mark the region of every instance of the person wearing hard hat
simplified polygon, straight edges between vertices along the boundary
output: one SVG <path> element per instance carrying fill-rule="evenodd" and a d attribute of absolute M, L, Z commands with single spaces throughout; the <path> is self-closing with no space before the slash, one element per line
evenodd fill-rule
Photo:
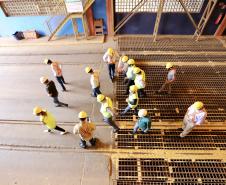
<path fill-rule="evenodd" d="M 63 103 L 59 101 L 58 96 L 58 92 L 56 88 L 55 83 L 52 81 L 47 79 L 49 78 L 46 77 L 41 77 L 40 80 L 41 83 L 45 85 L 46 85 L 46 90 L 48 94 L 48 96 L 52 97 L 53 99 L 54 104 L 55 102 L 56 107 L 58 107 L 63 106 L 68 107 L 68 104 Z"/>
<path fill-rule="evenodd" d="M 133 70 L 136 66 L 135 67 L 135 63 L 134 59 L 129 59 L 127 63 L 128 64 L 128 68 L 126 73 L 126 77 L 124 81 L 126 84 L 126 90 L 124 94 L 128 95 L 129 94 L 129 90 L 130 86 L 134 85 L 135 75 L 133 71 Z"/>
<path fill-rule="evenodd" d="M 104 54 L 103 59 L 104 62 L 107 62 L 108 66 L 109 76 L 112 82 L 114 81 L 115 75 L 115 66 L 116 60 L 119 56 L 117 52 L 111 48 L 108 48 L 107 52 Z"/>
<path fill-rule="evenodd" d="M 171 94 L 171 85 L 176 79 L 175 74 L 176 76 L 176 69 L 173 65 L 173 64 L 169 62 L 166 64 L 166 68 L 168 71 L 168 73 L 165 81 L 161 88 L 156 92 L 158 93 L 162 93 L 163 90 L 167 87 L 168 87 L 168 94 Z"/>
<path fill-rule="evenodd" d="M 64 129 L 58 126 L 57 127 L 56 121 L 54 117 L 51 113 L 44 109 L 38 106 L 35 106 L 33 110 L 33 114 L 40 117 L 40 121 L 49 129 L 43 131 L 45 132 L 49 132 L 49 133 L 53 131 L 51 130 L 55 130 L 60 131 L 60 134 L 63 135 L 67 133 Z"/>
<path fill-rule="evenodd" d="M 136 115 L 138 112 L 137 108 L 139 100 L 138 94 L 137 91 L 137 87 L 135 85 L 131 85 L 133 86 L 130 86 L 130 90 L 128 91 L 130 91 L 129 96 L 126 100 L 126 101 L 128 104 L 128 105 L 125 109 L 121 114 L 122 115 L 126 114 L 130 109 L 135 110 Z"/>
<path fill-rule="evenodd" d="M 86 73 L 91 75 L 90 80 L 91 86 L 92 88 L 92 92 L 93 91 L 91 95 L 94 97 L 97 97 L 98 94 L 101 94 L 100 87 L 99 74 L 96 70 L 95 72 L 91 67 L 86 67 L 85 70 Z"/>
<path fill-rule="evenodd" d="M 120 57 L 119 62 L 117 68 L 118 73 L 122 73 L 124 76 L 124 78 L 128 69 L 128 66 L 127 61 L 129 60 L 128 56 L 123 55 L 123 56 Z"/>
<path fill-rule="evenodd" d="M 55 62 L 49 59 L 45 59 L 44 62 L 45 64 L 50 65 L 51 65 L 51 68 L 53 73 L 56 78 L 56 79 L 61 86 L 62 87 L 62 91 L 66 91 L 66 89 L 64 85 L 65 84 L 67 84 L 64 79 L 62 72 L 62 68 L 60 64 L 57 62 Z"/>
<path fill-rule="evenodd" d="M 113 127 L 113 132 L 115 133 L 119 131 L 119 127 L 117 126 L 113 120 L 114 113 L 113 112 L 113 105 L 112 101 L 109 97 L 105 97 L 103 94 L 99 94 L 97 97 L 97 101 L 102 104 L 101 105 L 100 112 L 101 112 L 104 118 L 104 122 L 108 124 Z"/>
<path fill-rule="evenodd" d="M 180 135 L 180 137 L 184 137 L 191 132 L 194 127 L 197 126 L 198 126 L 204 123 L 207 116 L 207 113 L 202 102 L 198 101 L 189 107 L 184 117 L 182 129 L 183 129 L 183 131 Z"/>
<path fill-rule="evenodd" d="M 95 124 L 94 124 L 89 120 L 88 122 L 88 117 L 86 112 L 82 111 L 78 114 L 78 117 L 80 121 L 80 123 L 79 123 L 74 126 L 73 133 L 75 134 L 79 134 L 80 140 L 80 147 L 85 149 L 87 146 L 86 142 L 91 142 L 89 143 L 93 146 L 95 146 L 96 142 L 96 138 L 93 138 L 93 133 L 96 128 Z"/>
<path fill-rule="evenodd" d="M 144 89 L 146 85 L 145 79 L 146 81 L 145 72 L 143 70 L 137 67 L 136 66 L 133 70 L 134 74 L 135 74 L 135 78 L 134 82 L 135 84 L 138 89 L 138 96 L 141 97 L 146 97 L 146 93 L 145 93 Z"/>
<path fill-rule="evenodd" d="M 140 110 L 139 110 L 138 114 L 139 118 L 134 127 L 132 132 L 131 133 L 131 134 L 135 134 L 139 128 L 144 134 L 147 133 L 148 133 L 149 129 L 150 131 L 152 121 L 150 117 L 149 118 L 148 113 L 146 109 L 142 109 Z"/>

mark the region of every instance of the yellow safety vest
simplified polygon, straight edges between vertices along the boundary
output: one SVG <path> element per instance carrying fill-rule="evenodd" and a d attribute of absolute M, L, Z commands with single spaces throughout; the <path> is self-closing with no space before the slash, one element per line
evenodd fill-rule
<path fill-rule="evenodd" d="M 134 70 L 135 66 L 129 66 L 126 74 L 127 78 L 130 79 L 134 80 L 135 78 L 135 74 L 133 72 L 133 68 Z"/>
<path fill-rule="evenodd" d="M 46 115 L 44 116 L 41 115 L 40 117 L 40 121 L 44 123 L 47 127 L 47 128 L 51 129 L 55 129 L 56 125 L 56 121 L 52 114 L 50 112 L 46 112 Z"/>
<path fill-rule="evenodd" d="M 111 108 L 112 109 L 113 108 L 113 104 L 111 99 L 108 97 L 106 97 L 106 102 L 102 103 L 101 105 L 100 112 L 102 113 L 103 117 L 108 118 L 112 117 L 111 112 L 110 114 L 107 110 L 107 108 Z"/>
<path fill-rule="evenodd" d="M 145 80 L 146 76 L 145 78 L 145 73 L 142 69 L 141 71 L 141 74 L 140 75 L 136 75 L 134 82 L 138 89 L 142 89 L 145 88 L 146 85 Z"/>
<path fill-rule="evenodd" d="M 129 95 L 129 100 L 128 105 L 131 106 L 129 107 L 133 109 L 137 107 L 138 105 L 139 98 L 138 97 L 138 93 L 136 92 L 135 94 L 131 93 Z M 134 100 L 137 99 L 137 103 L 134 105 L 130 104 L 129 102 L 133 101 Z"/>

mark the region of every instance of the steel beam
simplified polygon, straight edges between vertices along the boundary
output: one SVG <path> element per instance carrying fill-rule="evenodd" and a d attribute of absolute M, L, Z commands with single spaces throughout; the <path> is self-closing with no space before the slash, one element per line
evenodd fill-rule
<path fill-rule="evenodd" d="M 201 36 L 206 25 L 214 9 L 215 5 L 216 5 L 218 0 L 209 0 L 209 1 L 203 14 L 198 25 L 198 30 L 197 28 L 194 34 L 193 38 L 196 38 L 197 42 L 200 36 Z"/>
<path fill-rule="evenodd" d="M 159 5 L 158 12 L 157 13 L 155 25 L 153 34 L 154 38 L 153 41 L 156 42 L 158 31 L 159 25 L 161 18 L 161 16 L 162 14 L 165 1 L 166 0 L 160 0 Z"/>

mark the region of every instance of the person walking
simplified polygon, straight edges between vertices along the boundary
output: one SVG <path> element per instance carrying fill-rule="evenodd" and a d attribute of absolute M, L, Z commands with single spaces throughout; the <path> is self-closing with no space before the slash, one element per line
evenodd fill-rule
<path fill-rule="evenodd" d="M 204 123 L 207 116 L 207 112 L 204 107 L 204 104 L 202 102 L 198 101 L 189 107 L 184 117 L 183 123 L 182 127 L 183 131 L 180 135 L 181 138 L 185 137 L 188 134 L 192 131 L 192 129 Z"/>
<path fill-rule="evenodd" d="M 109 76 L 112 82 L 114 82 L 115 74 L 115 65 L 117 57 L 119 57 L 118 53 L 114 50 L 112 48 L 108 48 L 107 52 L 104 54 L 103 59 L 104 62 L 107 62 L 108 66 Z"/>
<path fill-rule="evenodd" d="M 128 66 L 127 61 L 129 60 L 128 56 L 124 56 L 126 55 L 122 56 L 121 56 L 118 63 L 117 70 L 120 75 L 120 73 L 123 74 L 124 77 L 126 77 L 126 73 L 128 69 Z"/>
<path fill-rule="evenodd" d="M 79 134 L 80 140 L 80 144 L 79 144 L 81 148 L 87 148 L 87 146 L 86 142 L 91 142 L 89 143 L 93 146 L 95 146 L 96 142 L 96 138 L 93 138 L 93 132 L 94 132 L 96 128 L 95 124 L 91 122 L 88 118 L 87 113 L 83 111 L 81 111 L 78 115 L 78 117 L 80 121 L 80 123 L 79 123 L 74 126 L 73 133 L 75 134 Z"/>
<path fill-rule="evenodd" d="M 54 130 L 60 131 L 60 134 L 63 135 L 67 133 L 65 130 L 66 129 L 60 128 L 62 127 L 57 126 L 56 121 L 54 117 L 51 113 L 44 109 L 39 106 L 35 106 L 33 110 L 33 114 L 40 117 L 40 121 L 49 129 L 43 131 L 46 132 L 51 133 L 53 129 Z"/>
<path fill-rule="evenodd" d="M 68 104 L 60 102 L 58 98 L 58 92 L 57 90 L 54 82 L 50 80 L 50 82 L 47 77 L 41 77 L 40 80 L 41 83 L 45 85 L 46 85 L 46 90 L 48 94 L 48 97 L 49 95 L 52 99 L 53 97 L 53 102 L 54 102 L 56 107 L 62 107 L 60 106 L 68 107 Z"/>
<path fill-rule="evenodd" d="M 62 72 L 62 68 L 60 64 L 57 62 L 53 62 L 53 61 L 49 59 L 45 59 L 44 62 L 45 64 L 50 65 L 51 65 L 51 68 L 53 73 L 56 78 L 56 79 L 61 86 L 62 87 L 62 91 L 66 91 L 66 89 L 64 85 L 65 84 L 67 84 L 64 79 Z"/>
<path fill-rule="evenodd" d="M 128 69 L 126 73 L 126 77 L 124 81 L 126 84 L 126 90 L 124 94 L 127 95 L 129 94 L 129 90 L 130 86 L 134 85 L 135 75 L 133 71 L 133 70 L 136 66 L 135 67 L 135 63 L 134 59 L 129 59 L 127 63 L 128 65 Z"/>
<path fill-rule="evenodd" d="M 176 69 L 173 65 L 173 64 L 169 62 L 169 63 L 166 64 L 166 68 L 168 71 L 168 73 L 165 81 L 162 86 L 157 92 L 158 93 L 162 93 L 162 91 L 166 88 L 168 88 L 168 94 L 171 94 L 171 88 L 172 82 L 173 84 L 176 79 L 175 74 L 176 76 Z"/>
<path fill-rule="evenodd" d="M 134 82 L 136 86 L 138 89 L 138 96 L 141 97 L 146 97 L 146 92 L 145 94 L 144 88 L 146 87 L 146 83 L 145 80 L 146 82 L 145 72 L 141 69 L 137 67 L 136 66 L 133 70 L 134 74 L 135 74 L 135 78 Z"/>
<path fill-rule="evenodd" d="M 91 75 L 90 80 L 91 85 L 92 89 L 92 91 L 91 96 L 96 97 L 97 97 L 98 94 L 101 94 L 100 87 L 99 74 L 96 70 L 95 72 L 91 67 L 86 67 L 85 70 L 86 73 Z"/>
<path fill-rule="evenodd" d="M 126 101 L 128 104 L 128 105 L 125 109 L 121 114 L 121 115 L 125 115 L 130 109 L 135 110 L 136 115 L 138 114 L 138 110 L 137 108 L 139 101 L 138 93 L 137 91 L 137 87 L 134 85 L 132 85 L 131 87 L 130 85 L 129 96 L 126 100 Z"/>
<path fill-rule="evenodd" d="M 146 109 L 143 109 L 139 110 L 138 114 L 139 118 L 134 127 L 132 132 L 129 134 L 136 134 L 136 133 L 139 128 L 142 132 L 144 134 L 148 133 L 149 129 L 150 131 L 152 121 L 150 117 L 149 118 L 148 113 Z"/>
<path fill-rule="evenodd" d="M 112 101 L 109 97 L 105 97 L 103 94 L 99 94 L 97 97 L 97 101 L 102 104 L 101 105 L 100 112 L 101 112 L 104 118 L 103 121 L 113 127 L 113 132 L 115 133 L 119 131 L 119 127 L 117 126 L 113 120 L 114 113 L 113 112 L 113 105 Z"/>

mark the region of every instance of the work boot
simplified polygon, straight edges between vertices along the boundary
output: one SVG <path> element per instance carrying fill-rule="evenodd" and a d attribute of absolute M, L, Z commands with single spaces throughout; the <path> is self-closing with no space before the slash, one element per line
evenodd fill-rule
<path fill-rule="evenodd" d="M 85 149 L 86 147 L 87 149 L 87 145 L 85 143 L 81 142 L 79 143 L 81 144 L 79 144 L 81 148 Z"/>
<path fill-rule="evenodd" d="M 93 138 L 89 141 L 92 146 L 95 146 L 96 142 L 96 138 Z"/>

